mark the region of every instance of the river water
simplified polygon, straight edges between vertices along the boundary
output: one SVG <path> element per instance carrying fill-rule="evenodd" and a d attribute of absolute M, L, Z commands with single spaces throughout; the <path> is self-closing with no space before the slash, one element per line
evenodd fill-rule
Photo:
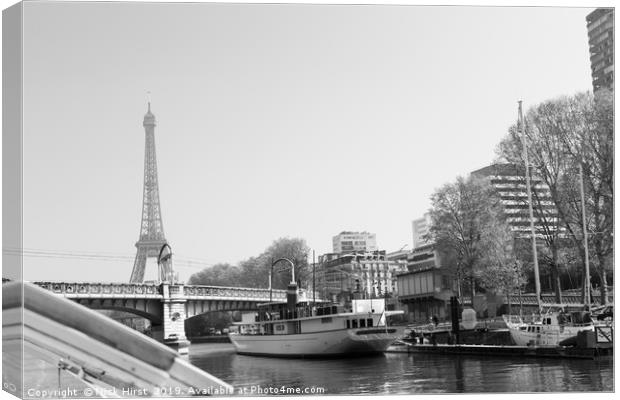
<path fill-rule="evenodd" d="M 611 357 L 592 360 L 460 356 L 424 354 L 388 353 L 384 355 L 363 358 L 318 360 L 266 358 L 236 355 L 232 344 L 195 344 L 190 346 L 189 361 L 235 387 L 235 394 L 259 395 L 270 389 L 272 394 L 280 394 L 282 390 L 297 390 L 309 394 L 385 394 L 505 392 L 524 393 L 538 392 L 613 391 L 613 361 Z"/>

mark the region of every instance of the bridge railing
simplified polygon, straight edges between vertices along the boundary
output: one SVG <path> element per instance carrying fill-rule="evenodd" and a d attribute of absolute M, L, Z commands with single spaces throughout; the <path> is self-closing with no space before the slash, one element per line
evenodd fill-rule
<path fill-rule="evenodd" d="M 270 294 L 268 289 L 254 288 L 246 288 L 230 287 L 197 285 L 187 285 L 183 287 L 185 297 L 212 297 L 223 298 L 250 299 L 263 299 L 269 302 Z M 271 297 L 274 300 L 286 300 L 286 290 L 277 290 L 273 289 Z"/>
<path fill-rule="evenodd" d="M 521 302 L 525 305 L 536 305 L 537 303 L 535 294 L 522 294 L 520 300 L 518 294 L 510 295 L 510 300 L 511 304 L 518 304 Z M 562 304 L 583 304 L 582 300 L 581 295 L 575 294 L 562 294 Z M 554 294 L 542 294 L 541 297 L 542 303 L 543 305 L 556 303 Z M 601 295 L 592 295 L 592 302 L 595 304 L 600 303 L 601 299 Z M 608 294 L 608 300 L 613 303 L 613 294 Z M 504 298 L 505 302 L 508 299 Z"/>
<path fill-rule="evenodd" d="M 32 282 L 36 285 L 55 293 L 64 295 L 68 297 L 75 296 L 105 296 L 110 295 L 111 297 L 128 295 L 150 297 L 163 297 L 161 285 L 151 284 L 108 283 L 69 282 Z"/>
<path fill-rule="evenodd" d="M 66 297 L 84 298 L 93 297 L 105 297 L 162 298 L 164 296 L 162 284 L 116 283 L 81 282 L 63 282 L 42 281 L 31 283 L 57 294 L 61 294 Z M 182 297 L 191 298 L 202 298 L 259 301 L 269 301 L 270 297 L 269 289 L 259 288 L 247 288 L 216 286 L 195 285 L 169 285 L 169 294 L 180 294 L 181 287 L 183 287 Z M 276 301 L 286 300 L 286 290 L 274 289 L 271 294 L 271 300 Z M 300 289 L 300 295 L 308 297 L 308 293 Z"/>

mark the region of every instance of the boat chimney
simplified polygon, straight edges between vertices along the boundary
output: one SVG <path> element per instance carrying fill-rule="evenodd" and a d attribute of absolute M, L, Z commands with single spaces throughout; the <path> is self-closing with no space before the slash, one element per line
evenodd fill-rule
<path fill-rule="evenodd" d="M 290 282 L 287 288 L 287 309 L 292 313 L 295 311 L 297 302 L 297 284 L 294 282 Z"/>

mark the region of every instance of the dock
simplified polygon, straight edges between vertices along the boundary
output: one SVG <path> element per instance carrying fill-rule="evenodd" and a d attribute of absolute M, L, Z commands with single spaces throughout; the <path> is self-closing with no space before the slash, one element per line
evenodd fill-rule
<path fill-rule="evenodd" d="M 483 345 L 461 344 L 413 344 L 402 342 L 390 346 L 385 353 L 430 353 L 454 355 L 498 356 L 519 357 L 554 358 L 563 358 L 594 359 L 603 356 L 608 356 L 613 355 L 613 346 L 605 347 L 600 346 L 588 348 L 570 347 L 547 347 L 504 345 Z"/>

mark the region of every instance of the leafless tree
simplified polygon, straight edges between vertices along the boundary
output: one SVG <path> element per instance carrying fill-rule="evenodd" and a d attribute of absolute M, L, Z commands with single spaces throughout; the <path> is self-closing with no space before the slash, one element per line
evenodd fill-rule
<path fill-rule="evenodd" d="M 613 250 L 613 105 L 609 93 L 602 92 L 595 97 L 590 93 L 579 93 L 570 97 L 563 97 L 541 103 L 531 108 L 526 115 L 526 140 L 528 144 L 528 154 L 535 174 L 548 186 L 553 204 L 557 212 L 557 218 L 546 212 L 544 206 L 534 191 L 533 203 L 547 250 L 545 262 L 551 267 L 554 277 L 554 290 L 556 294 L 556 301 L 561 302 L 561 290 L 559 277 L 562 255 L 567 243 L 578 249 L 583 263 L 585 259 L 584 237 L 587 231 L 588 242 L 592 255 L 594 269 L 598 272 L 601 282 L 603 304 L 607 299 L 607 271 L 611 269 Z M 515 163 L 523 163 L 521 139 L 513 125 L 497 150 L 502 159 Z M 587 225 L 585 233 L 582 221 L 582 206 L 580 196 L 580 182 L 579 165 L 583 170 L 583 181 L 585 189 Z"/>
<path fill-rule="evenodd" d="M 478 178 L 464 178 L 460 177 L 453 183 L 444 185 L 432 195 L 431 222 L 428 238 L 434 241 L 444 263 L 448 266 L 458 284 L 459 297 L 462 292 L 462 285 L 468 281 L 472 300 L 475 293 L 475 283 L 476 269 L 482 266 L 482 261 L 484 254 L 486 231 L 487 227 L 495 226 L 497 218 L 504 218 L 503 208 L 494 190 L 486 180 Z"/>

